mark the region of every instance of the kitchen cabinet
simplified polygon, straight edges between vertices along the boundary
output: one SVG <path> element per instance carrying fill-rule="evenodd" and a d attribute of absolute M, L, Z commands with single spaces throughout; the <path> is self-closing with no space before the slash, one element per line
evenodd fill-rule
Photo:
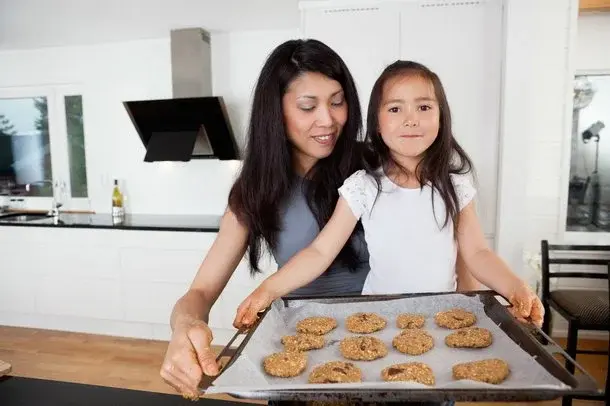
<path fill-rule="evenodd" d="M 170 335 L 169 318 L 174 303 L 188 288 L 201 262 L 214 240 L 216 232 L 170 232 L 87 229 L 64 229 L 3 226 L 0 241 L 3 259 L 0 274 L 0 324 L 54 329 L 155 339 L 168 339 Z M 238 304 L 260 283 L 261 277 L 251 278 L 245 259 L 239 266 L 211 312 L 210 325 L 214 332 L 215 344 L 226 343 L 234 331 L 232 324 Z M 263 264 L 263 269 L 268 272 L 276 268 L 271 260 Z"/>

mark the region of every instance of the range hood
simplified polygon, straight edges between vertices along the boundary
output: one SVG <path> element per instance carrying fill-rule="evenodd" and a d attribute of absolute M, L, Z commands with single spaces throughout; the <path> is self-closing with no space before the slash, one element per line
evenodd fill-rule
<path fill-rule="evenodd" d="M 144 161 L 148 162 L 165 161 L 189 161 L 193 159 L 210 159 L 233 160 L 239 159 L 239 152 L 222 97 L 212 95 L 210 37 L 208 33 L 198 27 L 171 31 L 171 54 L 173 99 L 126 101 L 123 104 L 146 150 Z"/>

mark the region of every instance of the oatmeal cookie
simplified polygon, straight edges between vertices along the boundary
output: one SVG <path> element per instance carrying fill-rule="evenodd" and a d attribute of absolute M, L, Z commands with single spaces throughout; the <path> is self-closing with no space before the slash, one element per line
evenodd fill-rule
<path fill-rule="evenodd" d="M 457 380 L 464 379 L 468 379 L 493 384 L 498 384 L 504 381 L 509 376 L 510 372 L 509 366 L 504 360 L 495 358 L 496 359 L 488 359 L 457 364 L 453 366 L 452 371 L 453 378 Z"/>
<path fill-rule="evenodd" d="M 411 355 L 419 355 L 429 351 L 434 347 L 433 337 L 426 331 L 421 329 L 407 329 L 402 331 L 393 338 L 392 345 L 399 351 Z"/>
<path fill-rule="evenodd" d="M 339 383 L 362 382 L 362 372 L 356 365 L 350 362 L 338 361 L 332 361 L 316 366 L 311 372 L 308 379 L 309 383 Z"/>
<path fill-rule="evenodd" d="M 411 362 L 407 363 L 402 363 L 391 365 L 383 369 L 381 373 L 382 379 L 385 381 L 413 381 L 430 386 L 435 384 L 435 379 L 433 371 L 428 365 L 420 362 Z"/>
<path fill-rule="evenodd" d="M 263 362 L 264 370 L 270 375 L 278 377 L 295 377 L 302 373 L 305 369 L 307 365 L 307 355 L 303 352 L 277 352 L 279 353 L 274 353 L 266 357 Z"/>
<path fill-rule="evenodd" d="M 478 327 L 469 327 L 460 329 L 450 334 L 445 337 L 445 342 L 447 346 L 455 348 L 485 348 L 491 345 L 492 341 L 492 335 L 490 331 L 486 329 Z"/>
<path fill-rule="evenodd" d="M 340 353 L 346 358 L 352 360 L 363 360 L 368 361 L 377 359 L 386 356 L 388 352 L 386 345 L 379 339 L 375 337 L 365 336 L 356 336 L 352 337 L 348 337 L 342 340 L 340 344 Z"/>
<path fill-rule="evenodd" d="M 320 316 L 315 317 L 309 317 L 299 321 L 296 326 L 297 332 L 307 334 L 319 335 L 323 335 L 327 333 L 336 328 L 337 324 L 336 319 L 330 317 Z"/>
<path fill-rule="evenodd" d="M 425 322 L 425 316 L 418 314 L 414 314 L 404 313 L 397 316 L 397 327 L 401 329 L 405 329 L 422 328 Z"/>
<path fill-rule="evenodd" d="M 323 348 L 325 344 L 324 336 L 320 335 L 306 334 L 295 334 L 297 335 L 283 336 L 281 339 L 282 344 L 284 345 L 285 351 L 306 351 Z"/>
<path fill-rule="evenodd" d="M 386 327 L 387 322 L 384 318 L 374 313 L 368 313 L 360 312 L 351 315 L 347 317 L 346 322 L 346 326 L 347 330 L 353 333 L 365 334 L 375 332 L 381 330 Z"/>
<path fill-rule="evenodd" d="M 455 308 L 446 311 L 442 311 L 437 313 L 434 318 L 436 323 L 438 326 L 450 329 L 458 329 L 473 326 L 476 322 L 476 317 L 473 313 L 460 308 Z"/>

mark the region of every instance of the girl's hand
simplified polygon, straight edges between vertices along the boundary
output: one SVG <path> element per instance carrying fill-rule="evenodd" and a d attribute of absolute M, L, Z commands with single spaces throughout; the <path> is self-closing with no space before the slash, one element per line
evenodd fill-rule
<path fill-rule="evenodd" d="M 271 292 L 265 288 L 264 284 L 261 284 L 258 288 L 247 297 L 240 305 L 237 310 L 237 314 L 233 323 L 234 327 L 238 329 L 250 327 L 258 319 L 258 313 L 263 311 L 265 309 L 273 302 L 274 298 Z"/>
<path fill-rule="evenodd" d="M 511 291 L 511 293 L 508 299 L 512 306 L 508 309 L 518 320 L 526 323 L 530 322 L 539 327 L 543 325 L 544 308 L 537 295 L 531 290 L 529 286 L 522 281 L 519 281 Z"/>

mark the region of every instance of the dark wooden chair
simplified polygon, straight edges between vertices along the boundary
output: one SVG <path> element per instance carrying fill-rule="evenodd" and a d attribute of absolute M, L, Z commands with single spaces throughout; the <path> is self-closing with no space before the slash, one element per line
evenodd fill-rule
<path fill-rule="evenodd" d="M 610 259 L 599 259 L 583 256 L 587 253 L 610 254 L 610 245 L 551 245 L 544 239 L 541 243 L 542 293 L 542 301 L 545 308 L 543 331 L 550 336 L 551 324 L 551 309 L 555 310 L 568 321 L 568 333 L 566 351 L 574 360 L 577 354 L 593 354 L 608 355 L 608 351 L 584 350 L 578 349 L 577 343 L 579 330 L 610 331 L 609 290 L 605 288 L 606 282 L 610 282 L 609 270 L 610 266 Z M 550 278 L 582 278 L 599 280 L 599 289 L 560 289 L 550 290 Z M 550 272 L 551 265 L 596 265 L 604 268 L 602 272 L 582 271 Z M 600 398 L 604 400 L 609 392 L 610 373 L 607 373 L 604 395 Z M 573 375 L 576 367 L 570 362 L 566 361 L 566 367 Z M 565 406 L 571 405 L 572 397 L 564 397 L 562 403 Z M 559 254 L 558 258 L 553 254 Z"/>

